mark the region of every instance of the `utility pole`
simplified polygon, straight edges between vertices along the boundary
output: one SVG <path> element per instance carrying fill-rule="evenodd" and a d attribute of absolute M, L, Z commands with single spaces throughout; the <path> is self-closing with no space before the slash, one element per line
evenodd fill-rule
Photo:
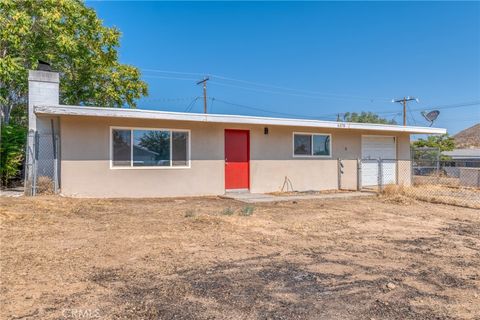
<path fill-rule="evenodd" d="M 405 97 L 402 99 L 391 100 L 393 101 L 391 102 L 398 103 L 402 103 L 403 105 L 403 125 L 406 126 L 407 124 L 407 120 L 406 116 L 407 112 L 407 102 L 412 101 L 417 101 L 418 103 L 418 99 L 414 97 L 412 97 L 408 96 L 410 97 Z"/>
<path fill-rule="evenodd" d="M 203 87 L 204 103 L 204 112 L 206 115 L 207 111 L 207 82 L 209 79 L 209 77 L 204 77 L 204 79 L 200 81 L 197 82 L 197 86 L 198 85 L 203 83 Z"/>

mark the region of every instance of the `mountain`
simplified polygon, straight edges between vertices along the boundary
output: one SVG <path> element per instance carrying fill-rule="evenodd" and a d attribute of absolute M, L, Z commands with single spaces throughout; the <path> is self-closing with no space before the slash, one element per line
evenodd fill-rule
<path fill-rule="evenodd" d="M 480 148 L 480 123 L 477 124 L 471 127 L 461 131 L 455 135 L 453 137 L 455 141 L 455 147 L 458 149 L 463 149 Z"/>

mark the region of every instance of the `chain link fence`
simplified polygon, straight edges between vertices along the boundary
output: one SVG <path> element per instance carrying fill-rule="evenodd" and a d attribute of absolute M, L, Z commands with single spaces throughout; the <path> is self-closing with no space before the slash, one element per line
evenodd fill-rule
<path fill-rule="evenodd" d="M 25 170 L 25 194 L 28 195 L 34 196 L 38 194 L 54 194 L 59 192 L 59 159 L 58 155 L 59 145 L 59 140 L 58 135 L 50 134 L 40 134 L 37 132 L 29 132 L 27 139 Z"/>
<path fill-rule="evenodd" d="M 439 160 L 435 161 L 423 160 L 413 160 L 413 183 L 416 196 L 430 201 L 478 208 L 480 208 L 480 161 L 475 161 L 471 164 L 475 166 L 468 167 L 460 162 L 448 160 Z"/>
<path fill-rule="evenodd" d="M 467 166 L 463 161 L 441 160 L 437 156 L 412 160 L 376 159 L 360 159 L 358 168 L 359 189 L 363 190 L 394 194 L 395 193 L 426 201 L 476 208 L 480 208 L 480 161 L 469 161 Z"/>
<path fill-rule="evenodd" d="M 332 162 L 333 169 L 336 161 L 338 170 L 338 189 L 371 191 L 384 193 L 393 192 L 421 200 L 476 208 L 480 208 L 480 161 L 457 161 L 441 159 L 438 150 L 426 149 L 421 152 L 414 152 L 413 160 L 385 159 L 356 159 L 318 160 Z M 28 136 L 25 169 L 25 191 L 26 195 L 49 194 L 59 193 L 60 181 L 59 150 L 59 137 L 55 134 L 42 134 L 31 132 Z"/>

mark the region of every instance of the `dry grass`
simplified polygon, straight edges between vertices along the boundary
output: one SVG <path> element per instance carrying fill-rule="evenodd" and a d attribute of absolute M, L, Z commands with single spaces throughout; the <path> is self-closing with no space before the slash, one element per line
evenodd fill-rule
<path fill-rule="evenodd" d="M 40 176 L 37 178 L 36 185 L 36 191 L 38 195 L 53 195 L 54 193 L 54 183 L 52 179 L 50 177 L 46 176 Z"/>
<path fill-rule="evenodd" d="M 105 200 L 51 197 L 30 198 L 0 198 L 0 291 L 0 319 L 62 319 L 77 313 L 98 315 L 102 319 L 412 319 L 478 319 L 480 315 L 480 255 L 480 219 L 477 210 L 414 201 L 405 203 L 383 201 L 388 197 L 303 201 L 257 204 L 252 215 L 244 216 L 242 212 L 249 212 L 242 203 L 219 198 Z M 232 214 L 222 214 L 227 207 Z"/>
<path fill-rule="evenodd" d="M 414 176 L 414 183 L 416 186 L 419 185 L 427 185 L 431 186 L 436 185 L 440 185 L 447 186 L 456 187 L 460 186 L 460 180 L 459 178 L 444 176 L 437 176 L 431 175 L 433 176 Z"/>
<path fill-rule="evenodd" d="M 396 201 L 400 203 L 404 203 L 408 201 L 408 198 L 418 200 L 434 203 L 439 203 L 471 208 L 480 208 L 480 190 L 471 188 L 467 188 L 453 187 L 441 185 L 434 185 L 424 184 L 416 186 L 390 185 L 385 186 L 382 192 L 382 195 L 391 201 Z"/>

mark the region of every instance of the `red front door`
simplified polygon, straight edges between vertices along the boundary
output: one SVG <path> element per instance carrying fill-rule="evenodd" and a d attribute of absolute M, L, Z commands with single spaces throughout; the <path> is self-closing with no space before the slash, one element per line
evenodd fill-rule
<path fill-rule="evenodd" d="M 249 131 L 245 130 L 235 130 L 225 129 L 225 189 L 249 189 Z"/>

